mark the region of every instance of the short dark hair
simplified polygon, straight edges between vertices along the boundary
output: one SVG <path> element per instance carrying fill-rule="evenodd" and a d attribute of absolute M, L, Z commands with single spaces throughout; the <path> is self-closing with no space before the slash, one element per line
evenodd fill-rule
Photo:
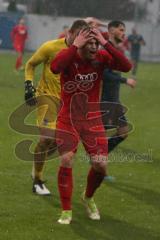
<path fill-rule="evenodd" d="M 71 27 L 70 28 L 70 32 L 74 32 L 76 30 L 80 28 L 86 27 L 89 25 L 86 23 L 87 22 L 81 19 L 79 20 L 74 21 Z"/>
<path fill-rule="evenodd" d="M 115 27 L 116 28 L 120 26 L 121 25 L 125 27 L 125 23 L 119 20 L 114 20 L 110 22 L 109 21 L 108 27 L 108 31 L 111 27 Z"/>

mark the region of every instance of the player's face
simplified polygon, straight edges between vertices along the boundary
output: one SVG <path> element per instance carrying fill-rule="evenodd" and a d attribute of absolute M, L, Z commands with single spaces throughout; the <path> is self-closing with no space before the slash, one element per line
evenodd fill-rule
<path fill-rule="evenodd" d="M 24 19 L 20 19 L 19 23 L 20 25 L 24 25 L 25 24 L 25 20 Z"/>
<path fill-rule="evenodd" d="M 118 27 L 113 29 L 113 35 L 116 41 L 119 42 L 123 42 L 125 37 L 126 28 L 122 25 L 121 25 Z"/>
<path fill-rule="evenodd" d="M 94 39 L 89 40 L 84 47 L 80 50 L 83 57 L 86 59 L 90 60 L 95 59 L 98 49 L 99 45 L 96 39 L 92 38 Z"/>

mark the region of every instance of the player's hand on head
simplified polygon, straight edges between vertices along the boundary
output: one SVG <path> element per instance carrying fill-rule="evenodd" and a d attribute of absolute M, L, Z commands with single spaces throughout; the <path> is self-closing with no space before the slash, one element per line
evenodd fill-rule
<path fill-rule="evenodd" d="M 134 88 L 136 85 L 136 80 L 129 78 L 127 80 L 127 85 L 131 87 L 132 88 Z"/>
<path fill-rule="evenodd" d="M 93 34 L 95 39 L 103 46 L 107 43 L 107 41 L 104 37 L 99 29 L 95 28 L 92 29 L 92 34 Z"/>
<path fill-rule="evenodd" d="M 36 100 L 35 92 L 36 94 L 36 89 L 35 89 L 31 80 L 26 80 L 25 83 L 25 101 L 27 105 L 31 106 L 36 105 L 37 101 Z"/>
<path fill-rule="evenodd" d="M 93 36 L 90 35 L 91 31 L 90 33 L 90 29 L 82 29 L 77 36 L 74 41 L 73 44 L 74 45 L 78 48 L 82 48 L 87 42 L 88 41 L 91 39 L 92 39 Z"/>

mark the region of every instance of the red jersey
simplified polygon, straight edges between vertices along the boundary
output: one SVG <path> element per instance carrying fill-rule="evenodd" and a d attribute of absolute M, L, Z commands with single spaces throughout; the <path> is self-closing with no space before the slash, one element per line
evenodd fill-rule
<path fill-rule="evenodd" d="M 109 39 L 109 33 L 107 32 L 101 32 L 102 36 L 107 40 Z"/>
<path fill-rule="evenodd" d="M 121 51 L 125 54 L 126 51 L 129 51 L 129 45 L 128 40 L 126 37 L 122 43 L 119 43 L 118 48 L 120 51 Z"/>
<path fill-rule="evenodd" d="M 55 58 L 51 63 L 51 71 L 54 73 L 61 73 L 60 82 L 61 80 L 61 94 L 62 106 L 60 112 L 59 110 L 58 118 L 69 120 L 73 119 L 78 120 L 84 120 L 87 118 L 100 116 L 99 104 L 100 94 L 100 84 L 102 80 L 103 71 L 107 68 L 125 72 L 128 72 L 132 66 L 128 59 L 119 51 L 112 46 L 107 42 L 104 50 L 98 50 L 95 60 L 85 60 L 81 58 L 77 52 L 77 47 L 73 45 L 70 48 L 62 50 Z"/>
<path fill-rule="evenodd" d="M 11 33 L 11 37 L 13 42 L 13 47 L 14 45 L 15 50 L 19 51 L 23 51 L 24 50 L 25 42 L 27 38 L 27 27 L 24 25 L 16 25 L 13 29 Z"/>

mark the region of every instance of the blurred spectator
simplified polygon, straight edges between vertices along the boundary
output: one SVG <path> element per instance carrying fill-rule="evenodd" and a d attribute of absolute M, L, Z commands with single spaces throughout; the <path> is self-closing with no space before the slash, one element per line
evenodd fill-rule
<path fill-rule="evenodd" d="M 132 34 L 129 35 L 128 38 L 129 47 L 131 59 L 133 64 L 132 73 L 133 77 L 135 77 L 137 72 L 138 65 L 139 59 L 140 61 L 140 56 L 141 46 L 146 44 L 144 40 L 142 35 L 138 34 L 136 29 L 134 27 L 132 30 Z"/>

